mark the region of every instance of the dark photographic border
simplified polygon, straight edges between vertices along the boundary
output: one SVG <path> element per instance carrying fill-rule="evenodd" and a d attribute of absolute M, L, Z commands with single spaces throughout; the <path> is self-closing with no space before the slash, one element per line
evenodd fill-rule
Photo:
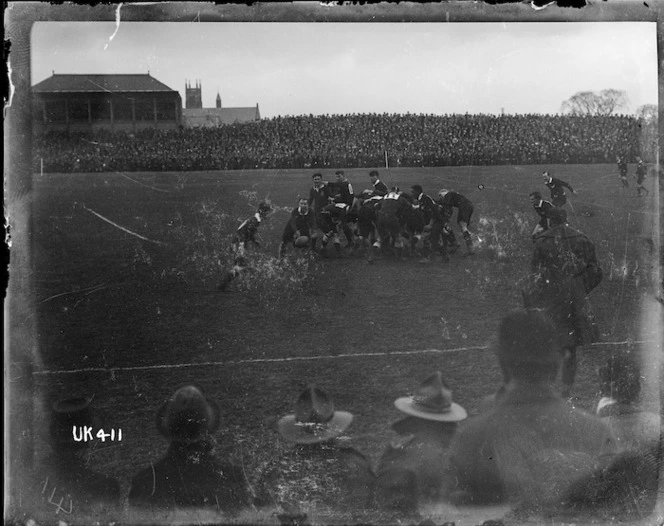
<path fill-rule="evenodd" d="M 451 2 L 432 4 L 401 3 L 355 4 L 347 2 L 279 4 L 259 3 L 249 6 L 242 4 L 185 3 L 66 5 L 32 2 L 10 3 L 5 9 L 5 59 L 7 63 L 7 92 L 5 96 L 5 224 L 9 256 L 8 275 L 9 279 L 5 304 L 5 459 L 6 505 L 5 520 L 19 521 L 23 518 L 21 478 L 26 468 L 32 464 L 33 435 L 31 415 L 37 394 L 32 383 L 33 371 L 39 356 L 31 265 L 33 250 L 30 244 L 31 220 L 31 163 L 30 42 L 32 25 L 36 22 L 56 21 L 113 22 L 119 15 L 122 21 L 179 22 L 358 22 L 436 22 L 445 23 L 468 22 L 597 22 L 644 21 L 657 23 L 658 54 L 659 108 L 662 102 L 662 70 L 660 64 L 664 33 L 661 23 L 664 12 L 663 2 L 656 0 L 641 2 L 594 0 L 584 7 L 560 7 L 554 4 L 542 7 L 526 2 L 511 3 Z M 661 285 L 655 306 L 654 323 L 661 323 Z M 656 249 L 661 247 L 661 238 L 656 238 Z M 655 263 L 655 272 L 662 272 Z M 660 131 L 664 123 L 659 118 Z"/>

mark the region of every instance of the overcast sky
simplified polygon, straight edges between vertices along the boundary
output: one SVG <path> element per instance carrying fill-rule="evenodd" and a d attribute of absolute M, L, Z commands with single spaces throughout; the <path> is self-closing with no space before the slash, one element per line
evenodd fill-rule
<path fill-rule="evenodd" d="M 202 81 L 203 107 L 214 107 L 218 90 L 226 107 L 259 105 L 262 117 L 303 114 L 386 113 L 501 113 L 558 113 L 562 102 L 578 91 L 598 91 L 609 88 L 626 90 L 630 103 L 627 112 L 634 112 L 641 104 L 657 104 L 656 23 L 643 22 L 559 23 L 205 23 L 121 22 L 119 26 L 106 22 L 46 22 L 33 25 L 31 66 L 33 85 L 56 73 L 147 73 L 181 94 L 184 103 L 185 80 Z"/>

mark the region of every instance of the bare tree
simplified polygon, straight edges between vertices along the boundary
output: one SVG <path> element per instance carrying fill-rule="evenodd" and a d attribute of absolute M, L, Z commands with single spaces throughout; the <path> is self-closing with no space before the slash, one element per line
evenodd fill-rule
<path fill-rule="evenodd" d="M 618 110 L 626 108 L 628 104 L 628 98 L 626 92 L 622 90 L 610 89 L 606 89 L 598 93 L 589 91 L 578 92 L 562 103 L 561 111 L 565 114 L 584 116 L 608 116 L 617 112 Z"/>
<path fill-rule="evenodd" d="M 567 100 L 562 103 L 562 113 L 579 116 L 588 115 L 593 115 L 597 114 L 598 102 L 597 96 L 594 92 L 586 91 L 584 92 L 579 92 L 575 94 Z"/>

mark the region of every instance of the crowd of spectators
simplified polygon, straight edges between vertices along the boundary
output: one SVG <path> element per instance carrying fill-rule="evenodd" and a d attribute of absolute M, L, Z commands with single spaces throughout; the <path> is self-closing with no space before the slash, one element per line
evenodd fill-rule
<path fill-rule="evenodd" d="M 639 155 L 640 129 L 638 120 L 631 116 L 586 117 L 555 115 L 479 115 L 349 114 L 288 116 L 210 128 L 182 128 L 171 130 L 145 129 L 134 133 L 101 131 L 94 134 L 51 132 L 35 137 L 33 153 L 34 168 L 46 172 L 176 171 L 252 169 L 277 169 L 330 167 L 351 168 L 384 166 L 386 161 L 392 166 L 416 167 L 428 166 L 613 163 L 617 154 L 632 162 Z"/>

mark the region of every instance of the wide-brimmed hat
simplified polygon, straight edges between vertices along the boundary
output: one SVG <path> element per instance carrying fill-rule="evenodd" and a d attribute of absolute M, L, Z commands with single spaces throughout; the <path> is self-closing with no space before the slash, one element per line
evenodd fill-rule
<path fill-rule="evenodd" d="M 341 435 L 351 424 L 353 417 L 351 413 L 343 411 L 335 411 L 331 398 L 322 390 L 314 386 L 310 386 L 302 392 L 295 404 L 294 413 L 281 418 L 278 424 L 278 429 L 281 435 L 285 440 L 299 444 L 311 444 L 323 442 Z"/>
<path fill-rule="evenodd" d="M 52 405 L 50 428 L 51 439 L 58 443 L 69 444 L 74 443 L 73 436 L 73 428 L 89 426 L 96 430 L 101 427 L 101 421 L 99 417 L 95 416 L 91 405 L 92 397 L 74 397 L 55 401 Z"/>
<path fill-rule="evenodd" d="M 423 381 L 413 396 L 401 397 L 395 400 L 394 404 L 397 409 L 406 414 L 427 420 L 446 422 L 457 422 L 467 418 L 467 414 L 466 410 L 456 403 L 452 402 L 452 392 L 444 381 L 440 370 L 436 372 Z"/>
<path fill-rule="evenodd" d="M 156 426 L 160 433 L 171 440 L 181 442 L 196 442 L 204 439 L 206 435 L 215 431 L 220 423 L 220 410 L 218 405 L 213 401 L 207 399 L 200 388 L 189 384 L 177 390 L 159 409 L 156 416 Z"/>

